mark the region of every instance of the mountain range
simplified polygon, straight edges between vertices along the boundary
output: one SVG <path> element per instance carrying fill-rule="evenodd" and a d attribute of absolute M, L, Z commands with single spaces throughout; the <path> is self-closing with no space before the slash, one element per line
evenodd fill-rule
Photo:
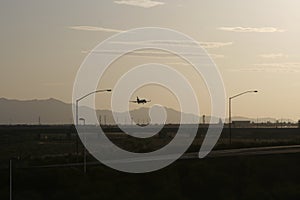
<path fill-rule="evenodd" d="M 63 102 L 59 100 L 53 98 L 42 100 L 14 100 L 12 99 L 0 98 L 0 124 L 69 124 L 73 123 L 72 112 L 72 104 Z M 129 124 L 133 121 L 140 124 L 145 123 L 149 123 L 150 119 L 148 114 L 150 109 L 147 107 L 141 107 L 141 108 L 130 111 L 130 118 L 126 117 L 125 113 L 114 113 L 117 115 L 116 122 L 124 124 Z M 115 122 L 111 110 L 98 110 L 96 111 L 99 121 L 103 124 L 114 124 Z M 179 123 L 180 119 L 181 113 L 171 108 L 165 108 L 167 116 L 166 123 Z M 233 117 L 232 120 L 250 121 L 257 122 L 276 122 L 276 118 L 262 118 L 254 119 L 243 117 Z M 192 114 L 184 113 L 182 114 L 189 120 L 183 123 L 195 123 L 199 118 L 198 116 Z M 209 122 L 211 118 L 215 123 L 219 122 L 219 119 L 215 117 L 205 116 L 205 122 Z M 81 113 L 89 113 L 94 111 L 89 108 L 80 108 Z M 292 122 L 294 120 L 286 119 L 282 119 L 282 121 L 288 121 Z M 201 116 L 200 123 L 203 123 L 203 119 Z M 85 119 L 89 117 L 85 117 Z"/>

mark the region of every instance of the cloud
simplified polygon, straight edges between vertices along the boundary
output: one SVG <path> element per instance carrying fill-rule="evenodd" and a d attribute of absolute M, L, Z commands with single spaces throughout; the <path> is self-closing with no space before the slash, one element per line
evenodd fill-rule
<path fill-rule="evenodd" d="M 259 57 L 267 59 L 271 59 L 282 58 L 287 58 L 290 56 L 280 53 L 276 53 L 278 54 L 265 54 L 259 55 Z"/>
<path fill-rule="evenodd" d="M 113 45 L 117 45 L 114 48 L 119 50 L 106 50 L 104 49 L 99 51 L 95 51 L 87 50 L 81 51 L 81 53 L 86 54 L 92 53 L 97 54 L 121 55 L 126 54 L 126 56 L 144 57 L 159 58 L 174 58 L 179 56 L 156 48 L 160 48 L 164 49 L 164 46 L 168 46 L 170 45 L 178 47 L 187 47 L 179 54 L 182 56 L 193 56 L 198 57 L 204 56 L 207 54 L 202 54 L 196 51 L 193 47 L 197 47 L 200 46 L 206 49 L 214 48 L 218 48 L 234 44 L 231 42 L 194 42 L 187 40 L 188 41 L 182 40 L 147 40 L 143 41 L 115 41 L 109 42 Z M 142 48 L 141 50 L 130 52 L 129 53 L 124 51 L 122 45 L 134 45 L 137 49 Z M 218 59 L 225 58 L 225 56 L 221 54 L 209 54 L 212 59 Z"/>
<path fill-rule="evenodd" d="M 81 53 L 86 54 L 92 53 L 95 54 L 102 54 L 115 55 L 124 54 L 127 56 L 141 57 L 160 58 L 174 58 L 179 57 L 175 54 L 170 53 L 172 52 L 161 51 L 163 50 L 158 50 L 152 49 L 154 50 L 150 50 L 144 49 L 146 50 L 140 50 L 127 53 L 127 52 L 121 50 L 119 51 L 110 50 L 92 51 L 85 51 L 87 50 L 81 51 Z M 185 52 L 180 54 L 182 56 L 204 56 L 203 54 L 195 53 Z M 208 54 L 213 58 L 224 58 L 224 55 L 214 54 Z"/>
<path fill-rule="evenodd" d="M 207 49 L 212 48 L 218 48 L 226 46 L 229 46 L 233 44 L 232 42 L 199 42 L 199 43 L 202 47 Z"/>
<path fill-rule="evenodd" d="M 187 62 L 168 62 L 170 63 L 166 63 L 166 65 L 171 66 L 177 65 L 182 66 L 191 66 L 191 64 Z"/>
<path fill-rule="evenodd" d="M 119 0 L 117 1 L 113 1 L 117 4 L 121 4 L 125 5 L 134 6 L 145 8 L 149 8 L 162 5 L 166 4 L 164 2 L 149 0 Z"/>
<path fill-rule="evenodd" d="M 113 29 L 101 27 L 89 26 L 71 26 L 67 28 L 70 28 L 68 29 L 83 31 L 90 31 L 105 32 L 113 32 L 118 33 L 123 31 L 121 30 Z"/>
<path fill-rule="evenodd" d="M 259 28 L 251 27 L 220 27 L 217 29 L 224 31 L 238 32 L 245 33 L 267 33 L 282 32 L 286 32 L 286 30 L 277 28 L 275 27 L 263 27 Z"/>
<path fill-rule="evenodd" d="M 165 64 L 170 65 L 174 65 L 187 66 L 191 66 L 191 64 L 187 62 L 170 62 Z M 224 55 L 214 54 L 209 54 L 209 55 L 212 59 L 225 58 L 225 57 Z M 198 56 L 200 56 L 199 54 Z"/>
<path fill-rule="evenodd" d="M 113 50 L 102 50 L 100 51 L 82 51 L 83 54 L 93 53 L 94 54 L 100 54 L 117 55 L 121 55 L 123 54 L 127 56 L 142 57 L 161 57 L 165 58 L 170 57 L 172 58 L 176 56 L 172 54 L 164 51 L 157 50 L 141 50 L 129 52 L 127 52 L 120 50 L 119 51 Z"/>
<path fill-rule="evenodd" d="M 161 45 L 168 45 L 184 47 L 194 47 L 199 45 L 202 47 L 206 49 L 219 48 L 232 45 L 234 43 L 232 42 L 196 42 L 198 41 L 193 42 L 188 40 L 187 41 L 183 40 L 147 40 L 143 41 L 115 41 L 110 43 L 114 44 L 133 45 L 152 45 L 156 44 Z M 70 26 L 69 29 L 83 31 L 90 31 L 109 32 L 113 32 L 117 33 L 122 32 L 125 30 L 114 29 L 101 27 L 89 26 Z"/>
<path fill-rule="evenodd" d="M 219 54 L 209 54 L 210 57 L 214 59 L 223 58 L 225 58 L 225 55 Z"/>
<path fill-rule="evenodd" d="M 157 40 L 149 40 L 147 41 L 116 41 L 112 43 L 114 44 L 133 45 L 155 45 L 153 44 L 162 45 L 169 45 L 183 47 L 195 47 L 199 45 L 206 49 L 217 48 L 218 48 L 231 45 L 234 43 L 230 42 L 196 42 L 180 40 L 161 40 L 163 41 Z"/>
<path fill-rule="evenodd" d="M 283 73 L 300 73 L 300 63 L 261 63 L 259 64 L 254 64 L 249 67 L 245 67 L 233 69 L 230 70 L 232 71 L 237 71 L 256 72 L 264 72 Z"/>

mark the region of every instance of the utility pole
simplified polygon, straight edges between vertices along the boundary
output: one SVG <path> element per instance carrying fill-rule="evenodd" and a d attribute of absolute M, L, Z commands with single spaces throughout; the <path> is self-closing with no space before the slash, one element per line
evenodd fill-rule
<path fill-rule="evenodd" d="M 83 147 L 84 149 L 84 174 L 86 174 L 87 168 L 87 157 L 86 159 L 87 155 L 87 151 L 85 147 Z M 84 135 L 84 143 L 86 143 L 86 134 L 85 136 L 86 132 Z"/>
<path fill-rule="evenodd" d="M 12 171 L 12 159 L 10 159 L 9 164 L 9 172 L 10 176 L 9 174 L 10 178 L 10 200 L 12 200 L 12 196 L 13 188 L 12 187 L 13 185 L 12 174 L 13 176 Z"/>

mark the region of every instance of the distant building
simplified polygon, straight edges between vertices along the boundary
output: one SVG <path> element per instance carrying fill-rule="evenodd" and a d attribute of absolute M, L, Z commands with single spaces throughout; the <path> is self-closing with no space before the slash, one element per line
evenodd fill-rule
<path fill-rule="evenodd" d="M 250 128 L 251 126 L 251 121 L 232 121 L 232 124 L 233 128 Z"/>

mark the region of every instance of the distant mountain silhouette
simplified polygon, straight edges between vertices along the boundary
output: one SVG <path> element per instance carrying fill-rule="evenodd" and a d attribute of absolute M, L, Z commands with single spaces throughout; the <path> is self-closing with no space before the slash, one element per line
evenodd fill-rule
<path fill-rule="evenodd" d="M 0 98 L 0 124 L 38 124 L 40 119 L 41 124 L 69 124 L 73 123 L 72 116 L 72 104 L 63 102 L 59 100 L 53 98 L 42 100 L 13 100 L 4 98 Z M 116 113 L 118 123 L 127 124 L 132 123 L 132 120 L 137 123 L 149 123 L 149 108 L 143 107 L 138 109 L 130 111 L 130 118 L 126 117 L 125 113 Z M 115 122 L 113 118 L 111 110 L 97 110 L 96 112 L 98 117 L 102 124 L 114 124 Z M 170 108 L 166 108 L 167 118 L 166 123 L 179 123 L 181 114 L 180 112 Z M 183 115 L 189 119 L 184 123 L 195 123 L 199 117 L 195 115 L 189 114 L 184 113 Z M 276 118 L 259 118 L 257 122 L 276 122 Z M 233 117 L 233 120 L 247 120 L 256 122 L 258 119 L 253 119 L 242 117 Z M 94 111 L 89 108 L 79 108 L 84 113 L 91 113 Z M 211 117 L 206 115 L 205 120 L 207 124 L 210 121 Z M 88 117 L 81 114 L 80 117 L 84 117 L 88 123 L 89 122 Z M 213 117 L 213 120 L 216 124 L 220 119 Z M 291 121 L 293 120 L 283 119 L 283 121 Z M 200 123 L 202 123 L 202 116 L 200 119 Z"/>
<path fill-rule="evenodd" d="M 48 124 L 70 124 L 72 121 L 72 109 L 71 105 L 55 99 L 37 100 L 9 100 L 1 97 L 0 102 L 0 124 L 38 124 L 39 116 L 41 120 L 41 123 Z"/>
<path fill-rule="evenodd" d="M 52 98 L 44 100 L 11 100 L 3 98 L 0 98 L 0 124 L 39 124 L 39 119 L 42 124 L 69 124 L 73 123 L 72 112 L 72 104 L 65 103 L 61 101 Z M 116 113 L 118 123 L 126 124 L 131 124 L 132 120 L 137 123 L 149 123 L 150 120 L 148 112 L 149 112 L 149 108 L 142 107 L 142 108 L 130 111 L 130 118 L 126 117 L 125 113 Z M 116 124 L 112 114 L 111 110 L 97 110 L 96 112 L 99 120 L 103 124 Z M 180 112 L 166 107 L 167 119 L 167 123 L 178 123 L 180 120 Z M 84 115 L 86 113 L 92 114 L 94 111 L 90 108 L 84 107 L 80 107 L 80 117 L 85 118 L 88 123 L 96 123 L 89 120 L 88 114 Z M 194 122 L 197 120 L 197 116 L 190 114 L 183 114 L 189 118 L 189 122 Z"/>

